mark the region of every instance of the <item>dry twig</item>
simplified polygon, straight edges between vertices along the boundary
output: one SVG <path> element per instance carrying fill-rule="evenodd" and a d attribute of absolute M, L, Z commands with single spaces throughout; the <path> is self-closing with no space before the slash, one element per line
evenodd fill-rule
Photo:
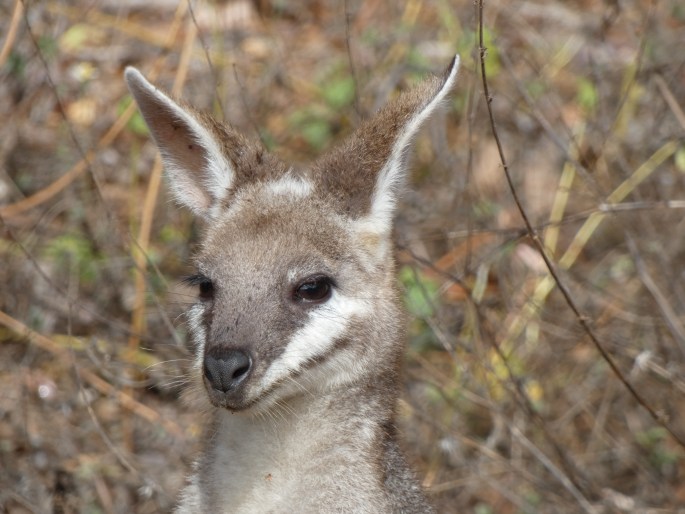
<path fill-rule="evenodd" d="M 491 105 L 492 99 L 488 85 L 485 64 L 487 50 L 484 45 L 483 38 L 483 0 L 478 0 L 479 42 L 479 55 L 481 75 L 491 129 L 495 140 L 507 183 L 519 213 L 526 227 L 527 232 L 544 261 L 549 272 L 569 307 L 573 312 L 578 322 L 604 360 L 631 395 L 650 415 L 658 425 L 664 428 L 681 447 L 685 448 L 685 442 L 670 426 L 663 417 L 651 407 L 625 377 L 611 356 L 605 349 L 596 336 L 590 325 L 589 318 L 582 313 L 578 307 L 570 292 L 562 281 L 539 236 L 529 219 L 527 214 L 520 200 L 516 189 L 513 183 L 501 141 L 500 140 Z"/>

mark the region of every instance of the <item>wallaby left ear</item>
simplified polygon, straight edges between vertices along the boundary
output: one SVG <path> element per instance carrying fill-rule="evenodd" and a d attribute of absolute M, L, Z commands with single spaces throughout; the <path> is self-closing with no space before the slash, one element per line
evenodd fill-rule
<path fill-rule="evenodd" d="M 406 156 L 411 142 L 423 124 L 440 106 L 455 84 L 460 62 L 459 56 L 455 56 L 442 77 L 435 76 L 426 80 L 417 87 L 401 94 L 363 124 L 344 144 L 325 156 L 314 165 L 315 175 L 322 184 L 322 188 L 337 197 L 342 207 L 357 223 L 360 230 L 373 235 L 372 239 L 387 239 L 392 230 L 392 221 L 398 197 L 405 180 L 406 170 Z"/>
<path fill-rule="evenodd" d="M 129 66 L 125 72 L 126 83 L 140 110 L 160 151 L 171 185 L 172 193 L 177 201 L 205 219 L 211 219 L 221 202 L 234 186 L 236 171 L 223 149 L 230 143 L 239 150 L 246 145 L 238 134 L 231 134 L 207 117 L 202 115 L 190 107 L 179 103 L 147 81 L 137 69 Z"/>

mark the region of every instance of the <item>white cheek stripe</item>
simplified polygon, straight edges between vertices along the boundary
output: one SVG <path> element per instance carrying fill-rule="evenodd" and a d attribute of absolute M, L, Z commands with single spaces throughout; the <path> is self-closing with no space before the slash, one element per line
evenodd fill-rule
<path fill-rule="evenodd" d="M 265 390 L 277 381 L 299 370 L 309 361 L 324 354 L 331 349 L 336 340 L 343 334 L 348 327 L 353 317 L 362 315 L 369 310 L 368 301 L 342 296 L 338 291 L 334 291 L 332 297 L 323 305 L 311 311 L 305 326 L 296 331 L 288 343 L 283 353 L 271 364 L 264 377 L 261 389 Z"/>
<path fill-rule="evenodd" d="M 200 370 L 203 370 L 204 348 L 206 337 L 206 333 L 204 325 L 202 323 L 202 315 L 204 311 L 203 307 L 198 304 L 194 304 L 187 312 L 187 319 L 193 345 L 195 346 L 195 367 Z"/>

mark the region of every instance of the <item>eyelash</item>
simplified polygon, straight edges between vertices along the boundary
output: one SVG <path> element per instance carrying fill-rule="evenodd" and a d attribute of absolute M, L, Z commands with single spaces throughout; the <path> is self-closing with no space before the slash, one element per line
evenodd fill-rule
<path fill-rule="evenodd" d="M 200 274 L 196 274 L 184 278 L 183 281 L 186 285 L 199 287 L 199 293 L 198 295 L 201 300 L 209 300 L 213 297 L 214 287 L 213 282 L 209 278 L 204 275 Z"/>
<path fill-rule="evenodd" d="M 210 279 L 201 274 L 196 274 L 188 276 L 182 278 L 182 282 L 186 285 L 191 286 L 196 286 Z"/>

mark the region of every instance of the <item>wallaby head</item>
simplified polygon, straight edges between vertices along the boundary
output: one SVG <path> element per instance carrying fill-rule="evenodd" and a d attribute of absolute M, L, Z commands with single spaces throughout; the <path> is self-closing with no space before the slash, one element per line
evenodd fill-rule
<path fill-rule="evenodd" d="M 360 383 L 395 389 L 403 343 L 401 329 L 403 324 L 396 292 L 391 240 L 393 215 L 406 173 L 407 147 L 425 120 L 438 108 L 454 84 L 460 61 L 456 57 L 443 76 L 430 78 L 416 88 L 401 94 L 365 123 L 350 138 L 306 168 L 292 168 L 231 128 L 177 101 L 153 86 L 135 68 L 127 68 L 125 78 L 161 153 L 175 199 L 205 221 L 206 230 L 196 262 L 197 273 L 188 280 L 199 288 L 198 300 L 190 310 L 189 317 L 196 354 L 195 370 L 214 406 L 234 411 L 263 412 L 273 405 L 298 396 L 329 392 Z M 396 399 L 393 391 L 388 400 L 393 405 Z"/>

